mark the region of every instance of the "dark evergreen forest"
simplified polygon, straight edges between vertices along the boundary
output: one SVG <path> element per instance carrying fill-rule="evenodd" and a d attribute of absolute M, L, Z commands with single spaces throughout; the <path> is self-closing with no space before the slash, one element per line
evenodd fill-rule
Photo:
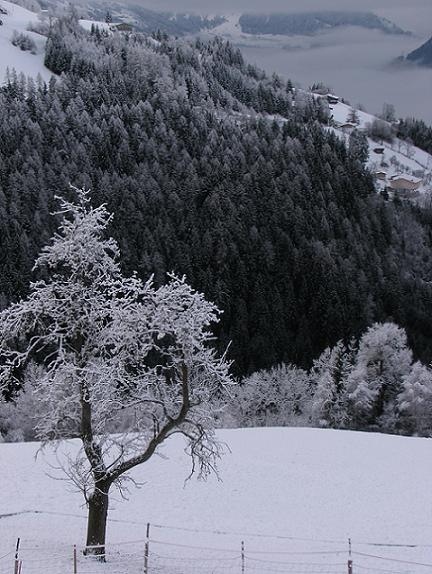
<path fill-rule="evenodd" d="M 158 35 L 155 39 L 138 35 L 105 35 L 96 29 L 87 34 L 71 19 L 54 24 L 47 44 L 46 65 L 60 76 L 47 85 L 11 75 L 0 93 L 0 292 L 2 307 L 27 292 L 35 257 L 52 234 L 58 222 L 50 215 L 58 206 L 55 195 L 72 193 L 69 184 L 91 189 L 94 204 L 104 203 L 115 215 L 110 232 L 120 244 L 124 271 L 146 278 L 153 273 L 157 284 L 164 282 L 167 271 L 185 274 L 189 283 L 219 305 L 224 312 L 216 333 L 221 350 L 232 340 L 229 352 L 238 376 L 285 361 L 308 367 L 326 346 L 361 333 L 374 321 L 393 320 L 406 328 L 415 354 L 427 362 L 432 358 L 431 214 L 406 202 L 389 201 L 375 192 L 372 179 L 358 155 L 322 126 L 327 110 L 276 76 L 270 77 L 244 61 L 240 52 L 219 39 L 191 44 Z"/>
<path fill-rule="evenodd" d="M 414 145 L 431 154 L 432 154 L 432 128 L 422 121 L 414 118 L 400 119 L 397 125 L 397 136 L 402 139 L 411 140 Z"/>

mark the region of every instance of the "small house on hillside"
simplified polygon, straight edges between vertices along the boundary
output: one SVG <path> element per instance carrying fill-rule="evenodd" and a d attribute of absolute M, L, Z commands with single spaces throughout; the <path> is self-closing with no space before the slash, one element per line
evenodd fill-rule
<path fill-rule="evenodd" d="M 339 103 L 339 97 L 331 94 L 327 94 L 327 100 L 330 105 L 334 105 Z"/>
<path fill-rule="evenodd" d="M 372 172 L 373 177 L 381 181 L 386 181 L 387 175 L 388 174 L 384 171 L 379 170 L 377 171 Z"/>
<path fill-rule="evenodd" d="M 125 22 L 120 22 L 122 23 L 118 23 L 110 24 L 110 30 L 114 32 L 116 31 L 123 32 L 132 32 L 134 27 L 130 24 Z"/>
<path fill-rule="evenodd" d="M 390 188 L 394 190 L 415 191 L 419 189 L 422 183 L 422 179 L 406 174 L 399 174 L 390 177 L 389 182 Z"/>
<path fill-rule="evenodd" d="M 356 124 L 349 122 L 342 122 L 344 123 L 340 123 L 338 127 L 345 133 L 350 133 L 358 127 Z"/>

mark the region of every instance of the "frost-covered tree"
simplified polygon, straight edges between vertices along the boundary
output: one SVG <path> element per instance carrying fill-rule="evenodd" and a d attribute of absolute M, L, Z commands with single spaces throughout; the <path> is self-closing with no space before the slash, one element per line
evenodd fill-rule
<path fill-rule="evenodd" d="M 356 108 L 350 108 L 350 109 L 347 115 L 347 122 L 358 125 L 360 122 L 358 111 Z"/>
<path fill-rule="evenodd" d="M 309 419 L 311 394 L 308 374 L 304 370 L 288 364 L 284 364 L 268 370 L 264 370 L 254 373 L 244 380 L 242 384 L 236 387 L 235 396 L 230 407 L 231 414 L 238 426 L 281 426 L 307 424 Z"/>
<path fill-rule="evenodd" d="M 312 403 L 312 420 L 314 424 L 335 428 L 342 428 L 346 426 L 348 422 L 348 399 L 347 388 L 348 378 L 353 366 L 354 358 L 354 351 L 352 345 L 347 347 L 341 340 L 332 348 L 327 348 L 314 363 L 311 373 L 311 378 L 314 385 L 314 393 Z"/>
<path fill-rule="evenodd" d="M 42 373 L 40 367 L 31 362 L 25 370 L 24 376 L 26 383 L 24 392 L 13 393 L 7 401 L 0 401 L 0 438 L 7 442 L 17 442 L 37 440 L 35 427 L 39 416 L 44 416 L 44 413 L 39 411 L 40 406 L 35 392 L 34 383 Z"/>
<path fill-rule="evenodd" d="M 393 104 L 384 102 L 386 103 L 383 104 L 382 111 L 380 117 L 383 120 L 391 123 L 396 121 L 396 114 L 395 107 Z"/>
<path fill-rule="evenodd" d="M 398 407 L 400 412 L 401 426 L 402 431 L 411 434 L 418 434 L 422 436 L 432 436 L 432 370 L 419 362 L 416 362 L 409 373 L 404 377 L 403 384 L 403 389 L 397 398 Z"/>
<path fill-rule="evenodd" d="M 33 54 L 37 54 L 37 47 L 35 41 L 28 35 L 23 33 L 19 33 L 14 29 L 11 40 L 12 45 L 18 47 L 23 51 L 29 51 Z"/>
<path fill-rule="evenodd" d="M 391 124 L 381 119 L 376 118 L 372 122 L 367 124 L 366 127 L 367 134 L 373 139 L 379 141 L 379 140 L 383 141 L 392 142 L 394 138 L 394 134 Z"/>
<path fill-rule="evenodd" d="M 358 428 L 376 428 L 389 432 L 395 431 L 397 424 L 397 396 L 402 391 L 403 379 L 410 371 L 412 363 L 412 353 L 407 344 L 407 337 L 404 329 L 393 323 L 375 323 L 361 337 L 354 367 L 349 377 L 348 385 L 350 412 L 354 426 Z"/>
<path fill-rule="evenodd" d="M 212 398 L 220 395 L 231 381 L 224 357 L 218 359 L 210 346 L 209 325 L 218 319 L 218 309 L 180 279 L 172 277 L 169 283 L 157 289 L 149 281 L 145 284 L 135 276 L 125 277 L 120 270 L 118 246 L 113 239 L 103 237 L 111 218 L 104 207 L 94 208 L 90 206 L 87 192 L 77 190 L 78 203 L 62 200 L 60 213 L 63 217 L 59 231 L 37 259 L 35 268 L 42 271 L 48 279 L 32 283 L 29 297 L 10 306 L 0 314 L 0 381 L 10 389 L 18 379 L 18 373 L 30 359 L 41 365 L 43 369 L 32 385 L 38 404 L 37 436 L 45 442 L 75 436 L 81 438 L 82 448 L 65 463 L 65 470 L 84 494 L 88 507 L 87 551 L 104 559 L 109 490 L 113 484 L 122 489 L 122 483 L 130 470 L 149 459 L 163 442 L 177 432 L 187 437 L 187 451 L 192 458 L 192 469 L 204 477 L 214 469 L 222 450 L 213 433 Z M 112 427 L 125 430 L 112 433 Z"/>

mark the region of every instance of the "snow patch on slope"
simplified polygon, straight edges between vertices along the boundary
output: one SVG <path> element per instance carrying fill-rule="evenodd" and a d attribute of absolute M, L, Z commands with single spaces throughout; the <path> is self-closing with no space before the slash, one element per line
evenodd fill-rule
<path fill-rule="evenodd" d="M 238 47 L 245 46 L 265 47 L 274 46 L 282 47 L 289 44 L 291 40 L 288 36 L 265 34 L 252 34 L 243 32 L 240 22 L 241 13 L 233 13 L 222 15 L 225 21 L 217 26 L 208 30 L 204 30 L 200 31 L 199 35 L 205 37 L 210 37 L 219 36 L 233 43 Z M 296 47 L 299 41 L 296 37 Z"/>
<path fill-rule="evenodd" d="M 241 14 L 230 14 L 228 15 L 224 15 L 225 21 L 221 24 L 211 30 L 211 33 L 220 36 L 227 36 L 231 38 L 241 35 L 241 27 L 239 21 Z"/>
<path fill-rule="evenodd" d="M 4 23 L 0 28 L 0 83 L 3 83 L 5 79 L 7 68 L 11 69 L 13 68 L 19 73 L 23 73 L 27 76 L 36 78 L 39 73 L 45 81 L 49 80 L 52 74 L 44 65 L 44 51 L 46 38 L 34 32 L 27 31 L 28 23 L 37 23 L 39 20 L 36 14 L 17 5 L 4 0 L 0 0 L 0 6 L 7 11 L 7 15 L 1 14 L 0 17 Z M 35 42 L 37 47 L 37 54 L 32 54 L 28 51 L 24 52 L 18 47 L 12 45 L 11 40 L 14 30 L 25 34 L 32 38 Z"/>
<path fill-rule="evenodd" d="M 97 27 L 100 31 L 104 31 L 109 32 L 111 31 L 110 24 L 105 22 L 92 20 L 82 19 L 80 19 L 79 22 L 80 26 L 87 31 L 91 31 L 93 26 Z"/>

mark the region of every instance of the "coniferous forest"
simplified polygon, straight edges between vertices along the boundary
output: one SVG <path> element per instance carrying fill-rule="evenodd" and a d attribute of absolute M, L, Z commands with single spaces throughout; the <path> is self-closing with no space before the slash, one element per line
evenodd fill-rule
<path fill-rule="evenodd" d="M 321 104 L 276 76 L 269 77 L 243 60 L 241 53 L 223 40 L 188 43 L 159 34 L 152 38 L 136 35 L 107 35 L 94 28 L 90 33 L 82 30 L 72 16 L 53 24 L 47 44 L 46 65 L 58 76 L 47 85 L 10 74 L 0 93 L 0 295 L 2 308 L 27 293 L 35 257 L 55 231 L 58 221 L 50 214 L 58 208 L 55 196 L 72 194 L 70 184 L 90 190 L 94 205 L 105 204 L 115 215 L 109 230 L 121 247 L 123 271 L 129 275 L 135 270 L 144 280 L 153 273 L 156 285 L 164 283 L 168 271 L 186 275 L 188 282 L 224 311 L 215 333 L 219 350 L 228 348 L 234 374 L 241 376 L 288 361 L 307 369 L 325 348 L 358 335 L 376 321 L 394 321 L 406 329 L 414 356 L 428 363 L 432 358 L 431 213 L 424 208 L 376 194 L 371 176 L 353 147 L 351 151 L 323 125 L 327 113 Z"/>

